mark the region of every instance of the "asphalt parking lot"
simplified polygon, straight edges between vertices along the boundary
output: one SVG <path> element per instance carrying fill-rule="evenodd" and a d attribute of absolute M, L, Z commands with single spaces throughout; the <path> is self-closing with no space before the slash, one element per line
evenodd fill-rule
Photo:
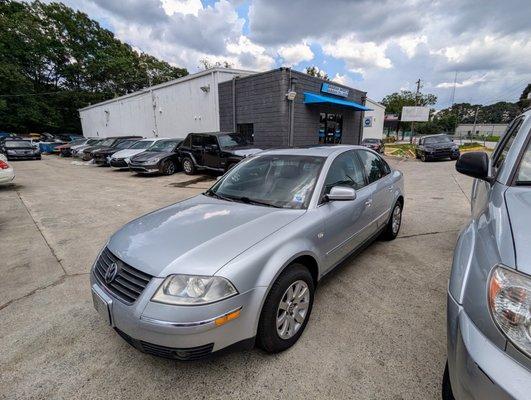
<path fill-rule="evenodd" d="M 233 352 L 197 362 L 181 363 L 142 354 L 127 344 L 102 321 L 92 306 L 88 273 L 96 254 L 113 232 L 130 219 L 201 192 L 210 186 L 214 178 L 198 176 L 193 180 L 181 173 L 162 177 L 144 177 L 93 166 L 72 165 L 70 160 L 45 155 L 42 161 L 14 162 L 17 177 L 14 184 L 0 187 L 0 320 L 0 399 L 173 398 L 295 398 L 440 399 L 440 384 L 446 356 L 445 294 L 454 245 L 459 230 L 468 217 L 471 180 L 455 173 L 454 162 L 389 161 L 405 173 L 406 199 L 402 228 L 399 238 L 392 242 L 376 242 L 355 258 L 346 261 L 320 284 L 309 325 L 297 345 L 282 354 L 269 355 L 257 350 Z"/>

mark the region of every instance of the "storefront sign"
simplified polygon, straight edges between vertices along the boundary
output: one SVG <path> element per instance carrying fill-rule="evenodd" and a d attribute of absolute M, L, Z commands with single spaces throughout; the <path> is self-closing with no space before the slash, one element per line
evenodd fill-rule
<path fill-rule="evenodd" d="M 344 97 L 348 97 L 349 93 L 348 89 L 326 83 L 323 83 L 321 88 L 321 92 L 332 94 L 338 96 Z"/>
<path fill-rule="evenodd" d="M 373 119 L 373 117 L 369 116 L 370 117 L 365 117 L 364 120 L 364 127 L 372 127 Z"/>

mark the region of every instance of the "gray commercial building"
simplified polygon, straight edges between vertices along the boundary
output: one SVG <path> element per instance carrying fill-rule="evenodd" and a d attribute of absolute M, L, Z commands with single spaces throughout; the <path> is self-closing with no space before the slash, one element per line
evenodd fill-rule
<path fill-rule="evenodd" d="M 219 84 L 219 114 L 221 131 L 235 131 L 248 136 L 256 146 L 264 148 L 324 144 L 359 144 L 362 137 L 363 112 L 369 110 L 365 105 L 366 93 L 346 86 L 314 77 L 286 68 L 282 68 L 247 76 L 239 76 Z"/>

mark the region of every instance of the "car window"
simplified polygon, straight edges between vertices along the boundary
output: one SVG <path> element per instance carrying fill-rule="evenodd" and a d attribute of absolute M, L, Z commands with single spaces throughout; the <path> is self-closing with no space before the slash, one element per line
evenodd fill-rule
<path fill-rule="evenodd" d="M 202 146 L 203 144 L 203 136 L 201 135 L 193 135 L 192 138 L 192 146 Z"/>
<path fill-rule="evenodd" d="M 332 163 L 327 174 L 324 185 L 324 193 L 327 195 L 334 186 L 346 186 L 351 187 L 357 190 L 365 186 L 364 174 L 363 173 L 362 168 L 353 151 L 347 151 L 336 157 Z"/>
<path fill-rule="evenodd" d="M 189 148 L 191 145 L 191 135 L 188 135 L 182 143 L 182 147 Z"/>
<path fill-rule="evenodd" d="M 369 182 L 370 183 L 377 181 L 390 172 L 390 169 L 386 162 L 379 156 L 371 152 L 364 150 L 360 150 L 357 152 L 359 156 Z"/>
<path fill-rule="evenodd" d="M 527 186 L 531 185 L 531 140 L 529 140 L 525 151 L 522 157 L 516 176 L 516 184 L 519 185 L 527 185 Z"/>
<path fill-rule="evenodd" d="M 217 145 L 217 140 L 215 136 L 208 135 L 203 137 L 203 145 L 208 146 Z"/>
<path fill-rule="evenodd" d="M 493 174 L 496 175 L 500 172 L 503 167 L 506 157 L 523 122 L 523 117 L 521 117 L 514 121 L 509 127 L 506 133 L 502 138 L 494 151 L 492 162 Z"/>

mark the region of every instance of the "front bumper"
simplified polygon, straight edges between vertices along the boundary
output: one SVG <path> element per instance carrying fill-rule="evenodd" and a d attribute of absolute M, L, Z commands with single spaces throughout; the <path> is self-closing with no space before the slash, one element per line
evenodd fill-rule
<path fill-rule="evenodd" d="M 143 173 L 156 173 L 160 172 L 158 164 L 154 164 L 150 165 L 146 164 L 141 164 L 129 163 L 129 168 L 131 171 Z"/>
<path fill-rule="evenodd" d="M 15 174 L 14 169 L 10 168 L 7 169 L 1 170 L 0 171 L 0 183 L 6 183 L 10 182 L 15 178 Z"/>
<path fill-rule="evenodd" d="M 106 155 L 96 155 L 93 157 L 95 164 L 100 165 L 109 165 L 108 160 L 108 156 Z"/>
<path fill-rule="evenodd" d="M 37 159 L 42 156 L 41 155 L 40 153 L 33 153 L 29 154 L 6 154 L 7 159 L 10 160 L 22 160 L 33 159 Z"/>
<path fill-rule="evenodd" d="M 459 150 L 451 150 L 447 149 L 449 150 L 444 150 L 426 151 L 425 153 L 428 158 L 433 159 L 458 158 L 460 154 Z"/>
<path fill-rule="evenodd" d="M 258 287 L 216 303 L 200 306 L 174 306 L 149 301 L 164 279 L 154 277 L 135 302 L 129 306 L 112 295 L 91 273 L 91 285 L 94 292 L 109 303 L 110 317 L 110 325 L 127 341 L 139 350 L 155 355 L 178 359 L 193 359 L 204 356 L 229 346 L 249 339 L 255 336 L 262 304 L 267 288 Z M 239 317 L 220 326 L 216 326 L 214 319 L 241 308 Z"/>
<path fill-rule="evenodd" d="M 495 345 L 486 337 L 482 333 L 468 316 L 462 307 L 448 293 L 448 337 L 448 361 L 450 377 L 454 397 L 458 400 L 495 400 L 514 399 L 518 400 L 528 399 L 531 392 L 531 372 L 512 358 L 504 351 Z"/>
<path fill-rule="evenodd" d="M 122 159 L 111 158 L 109 163 L 111 167 L 118 168 L 128 168 L 128 164 L 126 163 L 125 159 L 121 158 Z"/>

